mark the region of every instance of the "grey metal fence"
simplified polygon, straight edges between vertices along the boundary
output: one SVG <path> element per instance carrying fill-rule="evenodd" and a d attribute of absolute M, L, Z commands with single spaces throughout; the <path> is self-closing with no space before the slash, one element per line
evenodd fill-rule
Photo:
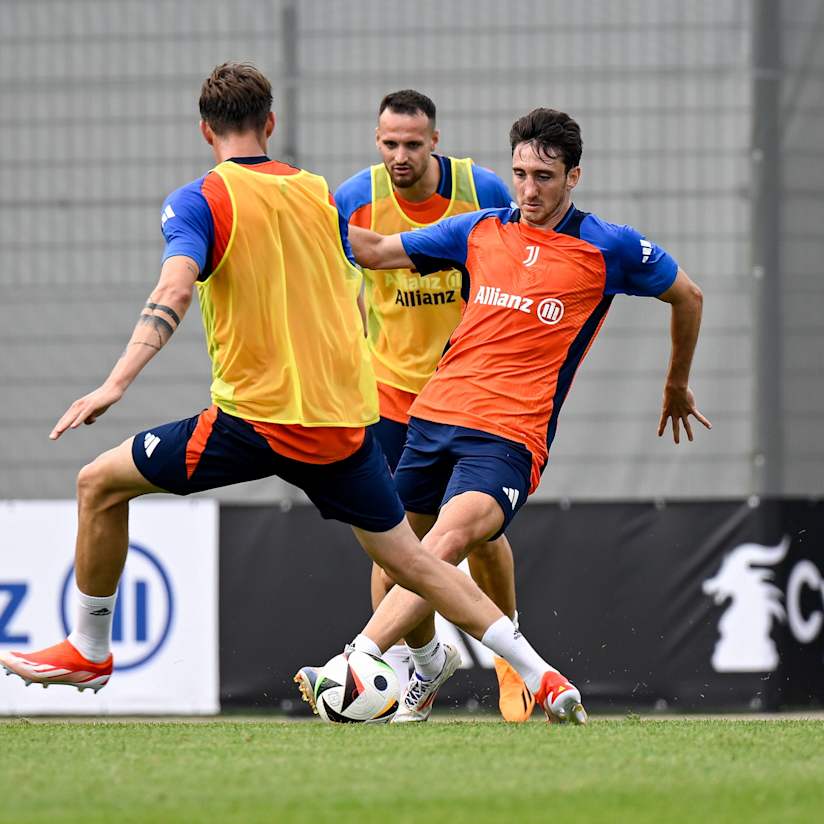
<path fill-rule="evenodd" d="M 824 490 L 824 457 L 815 426 L 823 413 L 821 312 L 824 73 L 820 0 L 777 3 L 779 25 L 771 32 L 782 57 L 776 69 L 781 126 L 776 204 L 781 223 L 769 229 L 777 251 L 766 281 L 781 299 L 772 304 L 754 273 L 759 203 L 771 195 L 756 186 L 753 125 L 762 114 L 754 47 L 764 5 L 753 0 L 590 0 L 584 3 L 475 0 L 401 2 L 312 0 L 175 1 L 6 0 L 0 4 L 0 337 L 0 498 L 72 496 L 74 474 L 82 463 L 142 427 L 193 414 L 208 402 L 208 364 L 194 313 L 121 403 L 94 426 L 51 445 L 45 435 L 66 404 L 105 377 L 157 275 L 161 241 L 158 210 L 165 194 L 208 170 L 211 158 L 196 129 L 198 85 L 214 64 L 227 59 L 251 59 L 273 79 L 279 122 L 271 153 L 326 175 L 333 186 L 374 160 L 373 131 L 377 102 L 391 88 L 417 87 L 437 101 L 444 153 L 470 156 L 508 179 L 507 129 L 516 117 L 538 104 L 567 109 L 582 125 L 585 147 L 577 205 L 612 221 L 633 224 L 673 253 L 706 292 L 706 318 L 694 369 L 694 389 L 716 428 L 679 448 L 654 436 L 668 352 L 668 309 L 654 300 L 618 298 L 567 402 L 540 496 L 573 498 L 734 497 L 767 491 L 765 448 L 784 493 L 819 494 Z M 292 491 L 274 480 L 220 493 L 234 500 L 292 499 Z M 765 336 L 764 311 L 777 325 L 776 370 L 765 367 Z M 778 411 L 764 417 L 764 398 L 772 398 Z"/>

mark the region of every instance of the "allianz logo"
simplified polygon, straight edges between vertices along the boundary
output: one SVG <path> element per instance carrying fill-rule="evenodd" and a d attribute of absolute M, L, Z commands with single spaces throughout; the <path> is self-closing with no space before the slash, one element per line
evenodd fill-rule
<path fill-rule="evenodd" d="M 487 305 L 491 305 L 518 310 L 525 313 L 530 314 L 534 300 L 517 295 L 504 292 L 499 288 L 481 285 L 479 288 L 473 302 Z"/>
<path fill-rule="evenodd" d="M 532 314 L 533 299 L 505 292 L 498 287 L 485 286 L 481 285 L 476 293 L 473 303 L 512 309 L 528 314 Z M 539 302 L 535 313 L 539 321 L 546 325 L 556 325 L 564 317 L 564 303 L 556 298 L 545 298 Z"/>
<path fill-rule="evenodd" d="M 808 644 L 818 639 L 824 625 L 824 576 L 815 564 L 807 559 L 799 560 L 790 571 L 785 594 L 773 582 L 775 574 L 771 568 L 783 560 L 790 546 L 790 536 L 786 536 L 775 546 L 746 543 L 738 546 L 725 556 L 717 573 L 703 582 L 702 591 L 720 605 L 729 602 L 719 621 L 719 637 L 712 655 L 712 668 L 718 672 L 762 672 L 775 670 L 779 663 L 779 654 L 771 635 L 773 622 L 786 622 L 793 636 L 799 643 Z M 815 594 L 822 607 L 804 610 L 802 599 L 806 590 Z"/>

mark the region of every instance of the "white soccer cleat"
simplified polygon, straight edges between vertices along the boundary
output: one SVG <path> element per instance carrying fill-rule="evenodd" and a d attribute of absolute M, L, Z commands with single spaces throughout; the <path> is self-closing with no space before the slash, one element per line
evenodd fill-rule
<path fill-rule="evenodd" d="M 399 708 L 392 722 L 397 723 L 426 722 L 431 714 L 432 706 L 439 689 L 448 678 L 452 676 L 461 664 L 461 658 L 459 652 L 449 644 L 444 644 L 445 660 L 442 670 L 438 675 L 429 680 L 423 680 L 415 672 L 411 677 L 402 695 Z"/>
<path fill-rule="evenodd" d="M 544 709 L 548 721 L 552 723 L 563 723 L 570 722 L 577 725 L 585 725 L 588 720 L 588 715 L 582 704 L 581 695 L 577 688 L 562 675 L 554 671 L 549 671 L 543 674 L 541 685 L 535 696 L 536 702 Z"/>

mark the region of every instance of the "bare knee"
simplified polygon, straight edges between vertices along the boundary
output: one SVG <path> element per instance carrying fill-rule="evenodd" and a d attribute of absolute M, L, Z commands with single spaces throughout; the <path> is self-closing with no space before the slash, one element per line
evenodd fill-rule
<path fill-rule="evenodd" d="M 103 460 L 99 458 L 82 467 L 77 476 L 77 496 L 79 507 L 84 508 L 105 509 L 127 500 L 122 491 L 118 493 L 112 482 L 111 474 Z"/>
<path fill-rule="evenodd" d="M 459 565 L 467 556 L 471 549 L 471 536 L 468 530 L 453 528 L 437 534 L 430 533 L 423 541 L 424 548 L 433 555 L 453 565 Z"/>
<path fill-rule="evenodd" d="M 483 561 L 492 560 L 498 557 L 507 551 L 508 547 L 502 536 L 493 541 L 487 541 L 477 544 L 472 550 L 473 557 L 477 558 Z"/>

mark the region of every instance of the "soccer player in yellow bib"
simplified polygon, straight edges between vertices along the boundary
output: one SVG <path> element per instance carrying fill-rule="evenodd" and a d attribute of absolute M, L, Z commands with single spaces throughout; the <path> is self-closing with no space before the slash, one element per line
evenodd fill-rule
<path fill-rule="evenodd" d="M 151 427 L 98 456 L 78 474 L 78 527 L 76 549 L 75 623 L 68 639 L 36 652 L 0 652 L 0 666 L 28 682 L 100 690 L 112 675 L 111 632 L 117 588 L 127 554 L 129 501 L 141 495 L 161 491 L 182 495 L 277 474 L 303 489 L 325 517 L 349 523 L 366 552 L 401 585 L 425 597 L 433 608 L 525 672 L 537 672 L 557 681 L 556 671 L 538 655 L 503 614 L 465 574 L 424 550 L 408 523 L 384 456 L 369 426 L 378 420 L 377 390 L 356 301 L 362 277 L 352 261 L 346 230 L 324 178 L 266 157 L 266 146 L 275 124 L 270 83 L 254 66 L 224 63 L 205 80 L 200 96 L 201 131 L 218 164 L 208 174 L 172 193 L 163 205 L 160 224 L 167 243 L 159 280 L 142 310 L 126 349 L 102 385 L 71 404 L 50 433 L 53 440 L 83 424 L 91 424 L 121 398 L 132 381 L 170 339 L 183 319 L 196 286 L 212 365 L 211 407 L 192 417 Z M 582 714 L 578 692 L 557 698 L 544 690 L 546 709 L 564 718 Z M 359 640 L 376 656 L 381 650 L 367 638 Z"/>
<path fill-rule="evenodd" d="M 454 158 L 437 153 L 436 106 L 430 98 L 418 91 L 408 89 L 387 94 L 379 105 L 376 143 L 382 162 L 362 170 L 342 184 L 335 193 L 336 204 L 348 224 L 388 235 L 433 225 L 451 216 L 488 208 L 511 207 L 512 200 L 504 182 L 488 169 L 475 165 L 470 158 Z M 460 318 L 462 306 L 462 273 L 448 264 L 442 272 L 424 277 L 409 269 L 381 270 L 364 269 L 363 311 L 367 338 L 378 383 L 380 421 L 372 427 L 394 473 L 406 440 L 409 407 L 432 375 L 445 346 Z M 478 547 L 469 557 L 470 573 L 487 595 L 518 624 L 512 551 L 505 535 Z M 507 721 L 524 721 L 530 716 L 535 702 L 517 672 L 502 658 L 493 659 L 499 684 L 499 708 Z M 410 651 L 417 672 L 426 676 L 440 669 L 442 652 L 437 637 L 431 646 L 416 651 L 398 643 L 383 655 L 396 671 L 402 686 L 409 678 Z M 377 565 L 373 565 L 371 586 L 372 606 L 376 608 L 392 584 Z M 406 720 L 426 720 L 429 712 Z"/>

